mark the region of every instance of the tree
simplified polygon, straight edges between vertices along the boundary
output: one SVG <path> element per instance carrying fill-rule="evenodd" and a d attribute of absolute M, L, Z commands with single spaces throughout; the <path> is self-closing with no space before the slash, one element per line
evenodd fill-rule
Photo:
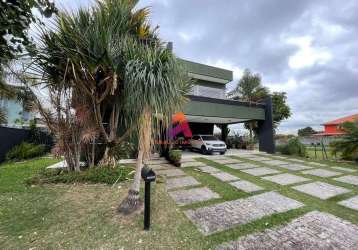
<path fill-rule="evenodd" d="M 28 93 L 22 91 L 23 89 L 16 88 L 5 83 L 5 77 L 4 66 L 10 61 L 16 58 L 17 55 L 27 49 L 31 51 L 33 47 L 33 44 L 31 40 L 28 36 L 27 31 L 31 23 L 35 22 L 39 22 L 39 18 L 36 17 L 32 11 L 35 7 L 44 17 L 49 17 L 57 11 L 53 2 L 46 0 L 23 0 L 21 1 L 11 0 L 0 1 L 0 59 L 0 98 L 4 99 L 16 99 L 20 102 L 23 102 L 26 106 L 26 94 Z M 0 124 L 6 122 L 6 114 L 5 110 L 0 108 Z"/>
<path fill-rule="evenodd" d="M 51 17 L 51 15 L 57 11 L 54 3 L 49 0 L 24 0 L 20 1 L 14 0 L 6 0 L 4 1 L 0 1 L 0 21 L 1 25 L 0 30 L 0 52 L 1 56 L 0 67 L 1 69 L 3 61 L 14 59 L 17 54 L 23 52 L 24 48 L 29 48 L 33 45 L 31 40 L 28 36 L 27 31 L 31 23 L 40 21 L 33 12 L 33 9 L 37 9 L 44 17 Z"/>
<path fill-rule="evenodd" d="M 239 100 L 251 103 L 259 102 L 269 95 L 269 92 L 267 88 L 261 85 L 261 78 L 259 74 L 254 74 L 249 71 L 251 70 L 246 69 L 242 77 L 239 81 L 234 89 L 227 94 L 228 98 L 235 100 Z M 250 142 L 253 143 L 253 129 L 258 126 L 256 121 L 250 121 L 245 123 L 245 128 L 249 129 L 250 135 Z"/>
<path fill-rule="evenodd" d="M 311 127 L 304 127 L 306 128 L 299 129 L 298 132 L 298 136 L 304 137 L 305 136 L 310 136 L 318 132 L 316 131 Z"/>
<path fill-rule="evenodd" d="M 134 120 L 138 120 L 137 125 L 137 130 L 139 135 L 138 152 L 135 177 L 127 197 L 119 206 L 119 211 L 123 213 L 130 213 L 140 206 L 139 190 L 141 177 L 141 170 L 143 165 L 149 160 L 154 138 L 155 138 L 161 133 L 159 122 L 163 127 L 168 127 L 172 114 L 181 110 L 182 106 L 186 100 L 185 95 L 188 94 L 191 88 L 191 84 L 184 69 L 179 63 L 171 51 L 165 48 L 158 43 L 153 46 L 139 46 L 134 43 L 128 50 L 127 54 L 130 58 L 126 68 L 125 80 L 129 83 L 125 85 L 125 110 L 132 116 Z"/>
<path fill-rule="evenodd" d="M 287 103 L 287 96 L 285 92 L 273 92 L 271 95 L 268 88 L 262 86 L 261 82 L 261 78 L 259 74 L 253 74 L 246 68 L 242 77 L 239 81 L 234 89 L 228 93 L 227 97 L 234 100 L 239 100 L 251 103 L 259 103 L 269 96 L 271 96 L 272 100 L 273 112 L 273 125 L 275 130 L 282 120 L 289 118 L 291 116 L 291 112 L 289 107 Z M 250 121 L 244 123 L 245 128 L 250 131 L 250 138 L 251 144 L 253 141 L 253 132 L 257 133 L 257 121 Z"/>
<path fill-rule="evenodd" d="M 280 122 L 284 120 L 289 118 L 291 116 L 291 112 L 290 108 L 287 103 L 287 96 L 285 92 L 273 92 L 272 96 L 271 94 L 272 99 L 273 113 L 273 125 L 275 129 L 279 126 Z"/>
<path fill-rule="evenodd" d="M 358 161 L 358 121 L 353 121 L 355 122 L 346 122 L 341 125 L 341 129 L 346 133 L 343 137 L 342 139 L 332 142 L 331 144 L 333 151 L 334 154 L 338 153 L 342 153 L 342 158 L 348 160 L 353 160 Z"/>
<path fill-rule="evenodd" d="M 101 161 L 101 165 L 115 165 L 115 158 L 112 153 L 114 148 L 120 144 L 130 135 L 132 128 L 127 128 L 120 136 L 118 131 L 121 124 L 132 124 L 124 118 L 123 101 L 123 92 L 125 85 L 125 72 L 129 57 L 124 54 L 131 43 L 140 43 L 144 44 L 156 40 L 155 30 L 151 30 L 147 20 L 149 12 L 148 8 L 135 9 L 138 0 L 106 0 L 104 1 L 97 1 L 95 6 L 90 9 L 80 9 L 77 13 L 69 14 L 61 11 L 55 21 L 56 31 L 43 31 L 37 55 L 31 68 L 32 72 L 37 72 L 37 77 L 41 83 L 49 84 L 53 86 L 65 85 L 67 89 L 72 89 L 72 97 L 88 109 L 87 113 L 92 114 L 91 120 L 95 121 L 97 129 L 93 137 L 99 137 L 106 147 Z"/>

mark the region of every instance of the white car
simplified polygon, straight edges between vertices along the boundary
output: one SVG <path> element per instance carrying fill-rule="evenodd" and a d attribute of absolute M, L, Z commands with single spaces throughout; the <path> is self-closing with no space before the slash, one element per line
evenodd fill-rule
<path fill-rule="evenodd" d="M 192 151 L 193 150 L 200 150 L 201 153 L 206 154 L 208 153 L 211 154 L 215 152 L 219 152 L 221 154 L 225 154 L 225 153 L 227 149 L 226 143 L 222 141 L 217 139 L 215 136 L 211 135 L 195 135 L 191 138 L 190 142 Z"/>

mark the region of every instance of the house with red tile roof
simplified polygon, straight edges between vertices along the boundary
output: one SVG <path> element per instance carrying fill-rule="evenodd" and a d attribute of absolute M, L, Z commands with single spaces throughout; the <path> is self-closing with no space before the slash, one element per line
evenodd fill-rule
<path fill-rule="evenodd" d="M 341 129 L 341 125 L 345 122 L 347 122 L 358 121 L 358 114 L 354 114 L 349 116 L 333 120 L 322 124 L 324 127 L 324 132 L 318 133 L 320 134 L 314 134 L 317 136 L 340 136 L 345 134 L 346 133 L 342 130 Z"/>

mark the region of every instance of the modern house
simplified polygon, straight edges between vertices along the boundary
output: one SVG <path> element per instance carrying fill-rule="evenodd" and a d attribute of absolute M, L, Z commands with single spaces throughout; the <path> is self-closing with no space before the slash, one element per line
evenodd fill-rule
<path fill-rule="evenodd" d="M 258 121 L 259 127 L 259 150 L 269 153 L 274 153 L 275 149 L 273 135 L 272 112 L 272 105 L 270 97 L 263 104 L 256 104 L 232 100 L 227 99 L 225 94 L 226 88 L 226 84 L 233 80 L 233 72 L 229 70 L 219 68 L 206 65 L 185 60 L 182 60 L 187 70 L 189 75 L 194 81 L 194 85 L 189 98 L 190 100 L 185 107 L 183 111 L 189 123 L 190 128 L 193 134 L 213 134 L 215 124 L 222 128 L 231 124 L 240 123 L 254 120 Z M 225 135 L 222 132 L 222 139 L 225 139 Z"/>
<path fill-rule="evenodd" d="M 0 108 L 5 111 L 7 120 L 5 124 L 2 124 L 3 126 L 14 127 L 28 123 L 29 120 L 33 118 L 33 114 L 32 114 L 24 109 L 23 104 L 14 99 L 7 99 L 5 98 L 1 99 L 0 97 Z"/>

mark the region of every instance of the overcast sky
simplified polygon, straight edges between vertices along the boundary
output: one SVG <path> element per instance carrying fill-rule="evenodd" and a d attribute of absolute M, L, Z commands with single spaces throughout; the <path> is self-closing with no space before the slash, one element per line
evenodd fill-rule
<path fill-rule="evenodd" d="M 139 6 L 151 6 L 151 22 L 153 26 L 159 25 L 160 37 L 166 41 L 174 41 L 174 52 L 180 57 L 198 62 L 233 70 L 235 81 L 227 85 L 228 90 L 239 79 L 244 69 L 248 68 L 262 76 L 263 84 L 273 91 L 285 91 L 288 95 L 288 101 L 293 113 L 292 117 L 281 124 L 279 132 L 292 133 L 305 126 L 311 126 L 317 129 L 322 129 L 319 125 L 326 121 L 358 112 L 358 0 L 322 0 L 318 1 L 306 0 L 291 1 L 285 0 L 227 0 L 223 1 L 213 0 L 141 0 Z M 94 2 L 90 0 L 56 0 L 56 4 L 63 8 L 75 10 L 79 6 L 89 6 Z"/>

